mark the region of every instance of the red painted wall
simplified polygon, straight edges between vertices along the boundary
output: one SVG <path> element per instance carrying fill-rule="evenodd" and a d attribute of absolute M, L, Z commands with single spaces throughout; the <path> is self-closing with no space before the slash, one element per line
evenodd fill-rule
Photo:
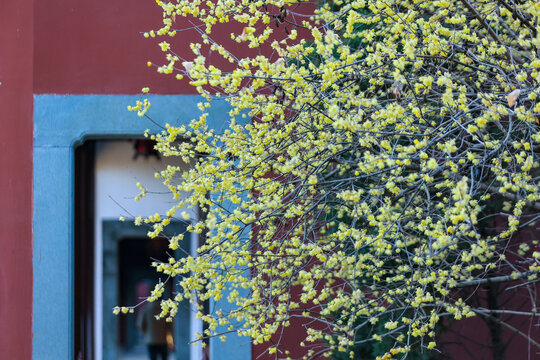
<path fill-rule="evenodd" d="M 143 86 L 149 85 L 161 93 L 190 92 L 186 81 L 179 82 L 172 76 L 157 74 L 154 68 L 148 68 L 146 64 L 148 60 L 161 64 L 165 61 L 164 55 L 156 44 L 163 40 L 144 39 L 141 33 L 158 27 L 161 23 L 161 9 L 151 0 L 140 1 L 124 0 L 108 1 L 87 0 L 57 1 L 35 1 L 35 62 L 34 93 L 86 94 L 137 94 Z"/>
<path fill-rule="evenodd" d="M 162 23 L 162 11 L 153 0 L 136 1 L 130 0 L 118 0 L 106 2 L 95 0 L 73 0 L 68 2 L 56 0 L 35 2 L 35 43 L 34 92 L 38 94 L 50 93 L 65 94 L 139 94 L 142 87 L 149 86 L 152 93 L 163 94 L 196 94 L 195 89 L 189 85 L 189 79 L 176 80 L 173 75 L 157 74 L 155 67 L 146 67 L 148 61 L 161 65 L 166 63 L 165 54 L 160 50 L 158 43 L 164 40 L 170 42 L 173 50 L 180 56 L 191 61 L 195 56 L 189 46 L 189 42 L 201 40 L 195 30 L 180 32 L 173 38 L 167 36 L 145 39 L 141 33 L 151 30 L 157 30 Z M 230 39 L 230 32 L 241 33 L 242 25 L 219 24 L 214 27 L 212 37 L 216 42 L 227 45 L 237 55 L 254 55 L 258 52 L 245 44 L 237 44 Z M 178 15 L 172 28 L 183 29 L 194 27 L 188 20 Z M 210 54 L 204 49 L 208 62 L 228 66 L 217 52 Z M 284 26 L 276 30 L 276 37 L 281 38 L 286 36 Z"/>
<path fill-rule="evenodd" d="M 162 41 L 170 42 L 174 51 L 187 60 L 192 60 L 195 56 L 189 46 L 190 42 L 201 39 L 194 30 L 180 32 L 173 38 L 166 36 L 151 38 L 143 38 L 143 32 L 151 30 L 158 30 L 162 23 L 162 11 L 153 0 L 138 1 L 118 0 L 107 2 L 92 0 L 74 0 L 69 2 L 54 0 L 35 2 L 34 27 L 35 40 L 34 49 L 34 93 L 39 94 L 53 93 L 60 94 L 139 94 L 142 87 L 149 86 L 152 93 L 163 94 L 196 94 L 195 89 L 190 85 L 187 77 L 182 80 L 175 79 L 173 75 L 158 74 L 155 67 L 147 67 L 148 60 L 157 65 L 168 63 L 158 44 Z M 230 25 L 221 25 L 221 29 L 226 26 L 228 31 L 217 31 L 214 38 L 221 43 L 230 41 Z M 172 28 L 181 29 L 193 27 L 186 19 L 178 16 Z M 209 62 L 224 64 L 222 58 L 217 53 L 208 55 Z M 244 52 L 249 48 L 245 47 L 239 51 Z M 176 65 L 181 67 L 181 61 Z"/>
<path fill-rule="evenodd" d="M 0 359 L 30 359 L 32 351 L 32 181 L 32 115 L 33 111 L 32 84 L 33 38 L 33 0 L 3 0 L 0 5 L 0 145 L 0 197 L 2 206 L 0 208 Z"/>

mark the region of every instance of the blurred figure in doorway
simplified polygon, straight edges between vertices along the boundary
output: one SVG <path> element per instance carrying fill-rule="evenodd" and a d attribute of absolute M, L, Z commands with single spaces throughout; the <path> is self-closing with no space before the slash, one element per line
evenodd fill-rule
<path fill-rule="evenodd" d="M 161 310 L 159 303 L 156 301 L 147 304 L 140 314 L 137 320 L 138 326 L 140 330 L 144 335 L 145 342 L 147 346 L 150 358 L 150 360 L 167 360 L 169 347 L 168 341 L 172 340 L 172 323 L 168 322 L 164 319 L 156 319 L 155 316 L 159 314 Z"/>

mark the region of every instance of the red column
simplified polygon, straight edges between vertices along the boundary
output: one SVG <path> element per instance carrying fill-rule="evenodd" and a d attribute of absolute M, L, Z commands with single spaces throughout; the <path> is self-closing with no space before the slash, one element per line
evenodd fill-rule
<path fill-rule="evenodd" d="M 33 95 L 33 0 L 3 0 L 0 9 L 0 177 L 0 340 L 0 354 L 3 359 L 31 359 L 32 355 L 32 172 Z"/>

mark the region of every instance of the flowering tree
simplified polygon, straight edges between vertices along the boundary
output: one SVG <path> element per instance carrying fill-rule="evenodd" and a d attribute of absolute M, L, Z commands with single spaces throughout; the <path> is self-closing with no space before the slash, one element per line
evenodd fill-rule
<path fill-rule="evenodd" d="M 494 326 L 508 326 L 500 315 L 510 313 L 535 319 L 537 274 L 540 270 L 540 256 L 536 239 L 519 235 L 539 219 L 540 89 L 540 3 L 533 0 L 387 0 L 325 1 L 316 4 L 287 0 L 156 1 L 163 9 L 163 27 L 144 36 L 171 38 L 186 30 L 193 37 L 192 54 L 176 54 L 174 40 L 159 43 L 168 62 L 156 70 L 188 80 L 208 102 L 199 104 L 203 114 L 188 127 L 167 126 L 164 132 L 153 136 L 162 155 L 199 160 L 185 174 L 173 166 L 158 174 L 177 201 L 169 212 L 142 220 L 153 227 L 150 236 L 157 236 L 185 205 L 201 208 L 203 215 L 189 230 L 205 236 L 197 255 L 156 264 L 157 269 L 178 281 L 184 291 L 162 302 L 163 316 L 175 316 L 178 301 L 228 300 L 230 307 L 199 315 L 209 326 L 201 337 L 220 336 L 223 330 L 251 337 L 255 344 L 267 342 L 297 318 L 306 320 L 306 356 L 338 354 L 354 357 L 355 345 L 384 341 L 390 345 L 380 359 L 404 358 L 414 346 L 437 348 L 436 328 L 446 317 L 457 320 L 475 315 L 495 320 Z M 469 301 L 473 294 L 483 288 L 503 283 L 529 290 L 527 310 L 502 308 Z M 219 98 L 231 103 L 229 128 L 218 134 L 207 126 L 205 109 Z M 146 100 L 131 108 L 143 116 L 150 105 Z M 217 42 L 213 35 L 228 31 L 232 41 Z M 178 248 L 182 233 L 170 238 L 170 249 Z M 208 62 L 208 54 L 218 54 L 222 61 Z M 278 339 L 267 351 L 280 353 Z M 160 296 L 159 285 L 149 300 Z"/>

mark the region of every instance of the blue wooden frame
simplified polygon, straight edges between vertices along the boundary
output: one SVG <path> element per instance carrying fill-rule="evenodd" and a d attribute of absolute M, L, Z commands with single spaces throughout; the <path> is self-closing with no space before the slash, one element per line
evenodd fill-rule
<path fill-rule="evenodd" d="M 95 138 L 127 138 L 140 137 L 147 128 L 153 133 L 161 130 L 158 126 L 127 111 L 126 107 L 134 104 L 141 97 L 130 95 L 34 95 L 33 209 L 33 359 L 70 360 L 74 358 L 74 286 L 74 246 L 73 242 L 74 220 L 74 148 L 86 139 Z M 195 95 L 149 95 L 152 106 L 148 115 L 162 124 L 168 123 L 175 125 L 186 124 L 201 114 L 196 104 L 205 100 Z M 212 359 L 224 359 L 251 360 L 251 345 L 249 339 L 230 335 L 226 343 L 211 341 Z M 226 127 L 230 106 L 224 101 L 215 101 L 209 111 L 208 124 L 218 131 Z"/>

